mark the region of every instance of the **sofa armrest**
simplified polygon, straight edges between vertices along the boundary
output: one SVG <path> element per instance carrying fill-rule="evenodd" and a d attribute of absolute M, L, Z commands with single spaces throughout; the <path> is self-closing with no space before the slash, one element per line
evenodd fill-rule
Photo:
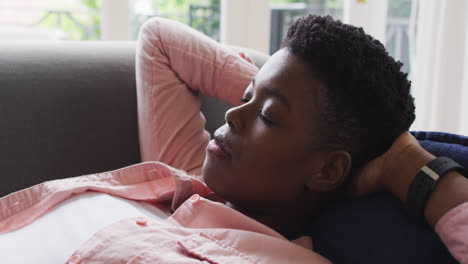
<path fill-rule="evenodd" d="M 34 42 L 5 41 L 0 43 L 0 142 L 0 196 L 47 180 L 84 175 L 123 167 L 140 161 L 138 139 L 134 66 L 135 44 L 130 42 L 54 42 L 50 41 Z"/>

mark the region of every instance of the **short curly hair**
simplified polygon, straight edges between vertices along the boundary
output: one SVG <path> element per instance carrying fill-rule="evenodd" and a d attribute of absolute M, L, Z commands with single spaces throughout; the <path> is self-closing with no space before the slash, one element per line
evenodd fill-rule
<path fill-rule="evenodd" d="M 325 96 L 326 106 L 321 116 L 324 125 L 321 133 L 325 139 L 324 147 L 336 149 L 344 149 L 352 156 L 352 173 L 368 161 L 384 153 L 401 133 L 408 130 L 415 118 L 415 112 L 414 99 L 410 93 L 411 82 L 407 79 L 407 73 L 401 72 L 402 63 L 393 59 L 379 41 L 366 34 L 363 29 L 345 24 L 328 16 L 309 15 L 300 18 L 289 27 L 287 35 L 283 41 L 283 48 L 287 48 L 291 52 L 311 66 L 311 74 L 326 86 Z"/>

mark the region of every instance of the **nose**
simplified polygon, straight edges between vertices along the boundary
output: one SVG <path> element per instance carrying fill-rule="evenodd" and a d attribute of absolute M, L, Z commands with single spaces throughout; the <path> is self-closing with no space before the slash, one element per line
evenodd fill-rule
<path fill-rule="evenodd" d="M 235 130 L 236 131 L 240 131 L 241 128 L 242 130 L 242 122 L 241 122 L 239 113 L 242 106 L 237 106 L 239 107 L 234 107 L 229 109 L 226 113 L 225 116 L 225 120 L 227 124 L 228 124 L 230 128 Z"/>

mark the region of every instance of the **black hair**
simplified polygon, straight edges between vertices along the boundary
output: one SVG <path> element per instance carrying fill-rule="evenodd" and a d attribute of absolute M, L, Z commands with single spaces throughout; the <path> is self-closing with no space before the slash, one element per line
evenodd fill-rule
<path fill-rule="evenodd" d="M 324 141 L 327 148 L 344 149 L 352 156 L 352 174 L 363 164 L 384 153 L 401 133 L 408 130 L 415 118 L 414 98 L 410 94 L 410 84 L 405 73 L 401 72 L 402 63 L 393 59 L 379 41 L 366 34 L 363 29 L 345 24 L 328 16 L 321 16 L 309 15 L 300 18 L 291 25 L 283 42 L 283 48 L 287 48 L 290 52 L 310 65 L 311 74 L 325 85 L 325 95 L 326 107 L 320 115 L 324 125 L 321 134 L 325 136 Z"/>

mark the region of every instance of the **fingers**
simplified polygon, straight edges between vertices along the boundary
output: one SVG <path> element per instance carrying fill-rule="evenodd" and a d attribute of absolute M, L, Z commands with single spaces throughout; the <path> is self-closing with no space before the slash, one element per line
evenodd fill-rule
<path fill-rule="evenodd" d="M 250 63 L 254 64 L 254 62 L 249 58 L 251 57 L 249 57 L 243 52 L 239 52 L 239 55 L 244 59 Z"/>
<path fill-rule="evenodd" d="M 345 195 L 349 197 L 358 197 L 372 194 L 382 190 L 382 166 L 383 160 L 380 156 L 366 164 L 353 175 L 345 189 Z"/>

